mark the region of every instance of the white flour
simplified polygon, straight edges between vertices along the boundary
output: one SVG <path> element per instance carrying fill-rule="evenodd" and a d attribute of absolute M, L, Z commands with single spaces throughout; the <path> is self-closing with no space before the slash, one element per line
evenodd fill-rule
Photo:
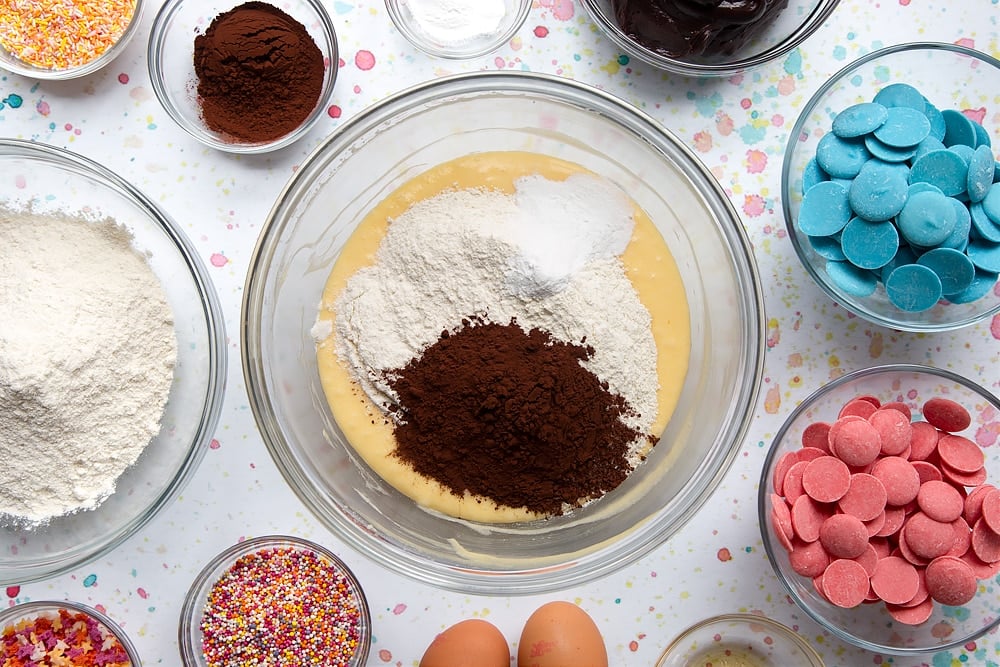
<path fill-rule="evenodd" d="M 172 313 L 161 285 L 144 258 L 131 248 L 129 232 L 112 221 L 91 222 L 65 215 L 43 215 L 0 208 L 0 467 L 0 520 L 33 524 L 76 511 L 93 508 L 114 491 L 117 479 L 138 457 L 159 429 L 159 423 L 172 381 L 177 352 Z"/>
<path fill-rule="evenodd" d="M 505 0 L 406 0 L 405 4 L 420 30 L 436 42 L 445 44 L 466 42 L 485 35 L 492 35 L 496 33 L 506 13 Z"/>
<path fill-rule="evenodd" d="M 373 263 L 352 276 L 335 305 L 336 350 L 376 405 L 385 406 L 396 399 L 384 380 L 384 371 L 401 368 L 439 338 L 443 329 L 455 329 L 469 315 L 484 314 L 492 321 L 505 324 L 515 317 L 523 329 L 538 327 L 565 341 L 590 345 L 596 351 L 585 366 L 629 402 L 639 416 L 628 425 L 646 432 L 657 414 L 657 352 L 650 328 L 651 321 L 618 257 L 631 237 L 633 223 L 629 201 L 608 182 L 580 174 L 560 183 L 533 176 L 519 181 L 516 196 L 481 190 L 452 191 L 418 203 L 391 222 Z M 318 325 L 312 333 L 319 341 L 331 333 Z"/>

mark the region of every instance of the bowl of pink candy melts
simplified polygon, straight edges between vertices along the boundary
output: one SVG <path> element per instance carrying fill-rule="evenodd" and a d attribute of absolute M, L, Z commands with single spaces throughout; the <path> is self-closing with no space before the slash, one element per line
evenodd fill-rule
<path fill-rule="evenodd" d="M 797 605 L 838 639 L 870 651 L 900 655 L 933 653 L 965 644 L 1000 624 L 1000 597 L 993 591 L 1000 569 L 1000 399 L 978 384 L 951 372 L 927 366 L 898 364 L 862 369 L 837 378 L 802 401 L 777 432 L 764 463 L 759 486 L 758 508 L 764 548 L 775 573 Z"/>

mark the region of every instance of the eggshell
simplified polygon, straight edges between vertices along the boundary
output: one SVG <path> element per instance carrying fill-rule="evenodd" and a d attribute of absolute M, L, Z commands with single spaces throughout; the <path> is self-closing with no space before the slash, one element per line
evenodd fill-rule
<path fill-rule="evenodd" d="M 543 605 L 528 618 L 522 631 L 518 647 L 517 662 L 518 667 L 608 667 L 608 657 L 603 638 L 595 622 L 583 609 L 569 602 L 555 601 Z"/>
<path fill-rule="evenodd" d="M 467 619 L 451 626 L 436 636 L 426 650 L 418 667 L 510 667 L 511 658 L 508 642 L 501 632 L 489 622 L 479 619 Z"/>

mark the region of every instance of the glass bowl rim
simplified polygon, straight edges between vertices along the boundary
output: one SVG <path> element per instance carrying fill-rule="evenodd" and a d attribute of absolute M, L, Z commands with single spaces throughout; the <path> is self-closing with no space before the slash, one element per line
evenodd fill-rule
<path fill-rule="evenodd" d="M 829 280 L 823 279 L 811 262 L 806 260 L 805 250 L 795 229 L 788 195 L 792 187 L 791 166 L 792 156 L 809 116 L 822 98 L 854 70 L 882 57 L 910 51 L 945 51 L 965 56 L 990 65 L 1000 74 L 1000 60 L 987 53 L 957 44 L 927 41 L 902 43 L 874 50 L 848 63 L 829 76 L 815 92 L 806 101 L 789 133 L 783 155 L 780 179 L 780 195 L 783 221 L 796 256 L 811 278 L 830 299 L 864 320 L 874 324 L 911 333 L 952 331 L 984 320 L 1000 312 L 1000 300 L 993 308 L 965 318 L 939 323 L 901 322 L 885 316 L 869 308 L 855 304 L 854 299 L 834 287 Z"/>
<path fill-rule="evenodd" d="M 185 2 L 192 3 L 192 0 L 165 0 L 154 17 L 148 36 L 146 54 L 148 75 L 155 95 L 161 107 L 175 124 L 187 134 L 205 146 L 227 153 L 246 155 L 267 153 L 288 147 L 307 134 L 321 119 L 332 96 L 339 76 L 340 47 L 337 33 L 331 16 L 320 0 L 298 0 L 315 12 L 321 30 L 331 49 L 331 54 L 323 53 L 329 73 L 312 112 L 293 130 L 274 140 L 254 143 L 222 141 L 211 135 L 205 128 L 188 121 L 167 90 L 161 60 L 170 21 Z M 291 14 L 288 8 L 273 5 L 301 23 L 301 19 Z M 317 41 L 317 47 L 324 51 L 324 46 Z"/>
<path fill-rule="evenodd" d="M 46 69 L 32 66 L 27 63 L 22 64 L 14 54 L 7 52 L 10 57 L 11 61 L 0 65 L 0 69 L 22 76 L 38 80 L 55 81 L 67 81 L 83 77 L 96 72 L 108 65 L 126 48 L 138 31 L 146 0 L 135 0 L 135 5 L 131 19 L 120 37 L 102 53 L 92 60 L 74 67 L 59 69 Z"/>
<path fill-rule="evenodd" d="M 818 653 L 803 636 L 786 625 L 776 620 L 766 616 L 741 612 L 739 613 L 723 613 L 700 620 L 690 625 L 675 636 L 657 659 L 656 667 L 660 666 L 663 660 L 668 657 L 671 652 L 679 649 L 682 642 L 696 632 L 720 623 L 737 623 L 741 625 L 759 624 L 765 626 L 775 634 L 779 634 L 802 651 L 809 660 L 812 667 L 824 667 L 824 662 Z"/>
<path fill-rule="evenodd" d="M 750 241 L 735 208 L 716 179 L 687 146 L 654 119 L 611 94 L 579 82 L 552 75 L 518 71 L 502 72 L 485 70 L 451 75 L 418 84 L 384 99 L 348 120 L 316 147 L 285 186 L 265 220 L 249 262 L 241 314 L 241 357 L 250 406 L 266 447 L 286 482 L 312 514 L 345 543 L 375 562 L 399 574 L 442 589 L 488 595 L 525 595 L 557 590 L 588 582 L 624 567 L 654 550 L 689 521 L 720 483 L 734 461 L 754 415 L 753 407 L 762 385 L 766 322 L 762 289 Z M 337 504 L 327 501 L 327 494 L 316 489 L 295 460 L 276 418 L 260 350 L 260 326 L 256 324 L 263 302 L 263 279 L 274 259 L 283 226 L 289 223 L 284 213 L 296 207 L 303 195 L 303 185 L 322 173 L 324 156 L 334 155 L 398 113 L 433 101 L 498 91 L 538 95 L 582 105 L 595 114 L 614 113 L 613 120 L 639 135 L 654 151 L 680 156 L 695 173 L 687 175 L 706 188 L 699 193 L 718 220 L 719 233 L 728 239 L 743 298 L 738 307 L 747 311 L 742 321 L 746 331 L 741 380 L 733 393 L 733 418 L 719 432 L 712 472 L 705 472 L 705 462 L 694 477 L 695 484 L 679 491 L 687 503 L 676 517 L 664 521 L 662 511 L 649 514 L 644 524 L 660 523 L 655 531 L 623 536 L 612 548 L 605 546 L 582 557 L 527 568 L 498 571 L 435 562 L 371 534 Z"/>
<path fill-rule="evenodd" d="M 607 15 L 598 5 L 597 0 L 580 0 L 594 22 L 615 45 L 649 65 L 667 72 L 684 76 L 705 77 L 721 77 L 732 76 L 778 59 L 799 46 L 822 26 L 839 4 L 840 0 L 820 0 L 815 8 L 798 26 L 795 31 L 788 35 L 777 44 L 759 54 L 722 63 L 695 63 L 657 53 L 629 38 L 613 18 Z"/>
<path fill-rule="evenodd" d="M 52 611 L 57 613 L 61 608 L 89 616 L 106 627 L 111 634 L 119 641 L 125 651 L 130 663 L 130 667 L 141 667 L 142 663 L 136 647 L 128 635 L 120 625 L 107 614 L 95 608 L 83 603 L 67 600 L 31 600 L 0 609 L 0 631 L 10 619 L 19 618 L 31 615 L 33 611 L 38 611 L 33 616 L 37 616 L 46 611 Z"/>
<path fill-rule="evenodd" d="M 400 9 L 400 0 L 385 0 L 385 6 L 393 25 L 410 44 L 430 56 L 451 60 L 467 60 L 488 55 L 499 48 L 517 34 L 527 19 L 533 4 L 532 0 L 513 0 L 516 6 L 516 11 L 509 26 L 495 35 L 491 39 L 483 41 L 473 48 L 471 44 L 466 46 L 441 47 L 430 44 L 411 28 L 409 23 L 403 16 Z"/>
<path fill-rule="evenodd" d="M 206 663 L 197 649 L 190 641 L 198 613 L 204 606 L 204 596 L 196 597 L 199 593 L 207 592 L 226 569 L 242 557 L 271 547 L 276 548 L 285 547 L 313 552 L 330 562 L 350 584 L 353 596 L 357 602 L 361 616 L 361 640 L 352 658 L 359 666 L 364 665 L 369 656 L 373 631 L 370 608 L 366 594 L 353 570 L 332 550 L 310 539 L 288 534 L 265 534 L 235 542 L 213 556 L 196 575 L 185 594 L 179 615 L 177 640 L 183 661 L 194 660 L 193 666 Z"/>
<path fill-rule="evenodd" d="M 199 427 L 179 468 L 160 496 L 132 521 L 109 533 L 108 540 L 91 553 L 75 554 L 63 561 L 48 557 L 30 565 L 34 572 L 19 572 L 17 578 L 9 583 L 28 583 L 63 574 L 110 553 L 145 526 L 177 497 L 189 482 L 198 468 L 221 415 L 226 383 L 227 363 L 225 326 L 221 305 L 208 273 L 194 246 L 169 214 L 135 186 L 107 167 L 85 156 L 66 149 L 39 142 L 17 139 L 0 138 L 0 159 L 14 157 L 43 162 L 97 183 L 103 188 L 113 190 L 147 215 L 171 242 L 189 270 L 187 274 L 201 297 L 209 361 L 207 371 L 205 400 L 199 415 Z M 6 576 L 0 567 L 0 584 Z"/>
<path fill-rule="evenodd" d="M 770 478 L 780 444 L 785 440 L 791 425 L 815 404 L 816 400 L 845 385 L 857 380 L 889 373 L 899 373 L 929 375 L 960 385 L 988 401 L 1000 412 L 1000 398 L 978 383 L 953 371 L 923 364 L 905 363 L 891 363 L 857 369 L 832 380 L 816 389 L 800 402 L 785 419 L 771 441 L 765 456 L 758 482 L 757 503 L 758 526 L 767 559 L 776 578 L 799 609 L 839 640 L 858 648 L 873 652 L 901 656 L 927 655 L 955 648 L 979 637 L 1000 626 L 1000 616 L 970 635 L 966 635 L 932 647 L 896 647 L 871 642 L 847 632 L 829 621 L 802 600 L 778 564 L 778 557 L 774 538 L 770 535 L 766 524 L 767 504 L 770 492 Z"/>

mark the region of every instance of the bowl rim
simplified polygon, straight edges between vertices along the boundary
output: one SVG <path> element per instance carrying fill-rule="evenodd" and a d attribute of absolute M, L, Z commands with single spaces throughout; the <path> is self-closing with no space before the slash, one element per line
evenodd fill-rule
<path fill-rule="evenodd" d="M 207 593 L 223 573 L 239 558 L 265 549 L 285 547 L 314 552 L 325 559 L 347 579 L 352 588 L 353 596 L 357 601 L 361 618 L 361 640 L 352 657 L 351 664 L 359 666 L 364 665 L 369 655 L 373 633 L 370 608 L 366 594 L 357 577 L 348 565 L 332 550 L 310 539 L 288 534 L 266 534 L 235 542 L 212 557 L 195 577 L 184 596 L 180 611 L 177 632 L 178 650 L 184 664 L 190 667 L 206 665 L 203 654 L 190 640 L 200 621 L 196 616 L 204 609 L 205 599 L 203 593 Z"/>
<path fill-rule="evenodd" d="M 451 75 L 417 84 L 382 100 L 344 123 L 307 157 L 277 198 L 264 223 L 249 261 L 242 306 L 240 328 L 243 375 L 252 412 L 265 445 L 286 482 L 317 519 L 352 548 L 391 571 L 442 589 L 491 595 L 525 595 L 562 589 L 596 579 L 633 562 L 658 547 L 688 522 L 720 483 L 737 456 L 754 416 L 753 408 L 762 385 L 766 319 L 760 279 L 749 239 L 740 217 L 719 183 L 693 151 L 653 118 L 615 96 L 583 83 L 552 75 L 518 71 L 504 72 L 485 70 Z M 640 135 L 653 150 L 685 159 L 708 191 L 700 196 L 723 219 L 719 230 L 730 239 L 730 252 L 739 257 L 734 263 L 745 298 L 737 307 L 746 311 L 741 321 L 746 328 L 746 349 L 742 351 L 742 380 L 734 392 L 735 418 L 721 431 L 717 442 L 724 442 L 717 469 L 708 473 L 704 461 L 693 476 L 695 484 L 679 493 L 689 504 L 670 521 L 662 521 L 662 512 L 650 514 L 645 523 L 661 520 L 658 531 L 636 538 L 635 533 L 623 536 L 613 549 L 596 550 L 578 558 L 521 569 L 489 570 L 432 562 L 371 532 L 368 527 L 333 502 L 331 517 L 325 511 L 332 506 L 327 495 L 296 478 L 301 469 L 288 447 L 271 402 L 261 350 L 260 327 L 254 328 L 265 299 L 259 284 L 273 260 L 281 228 L 276 221 L 301 201 L 301 183 L 323 170 L 324 153 L 334 155 L 395 114 L 431 101 L 471 94 L 492 93 L 502 90 L 520 94 L 563 95 L 561 102 L 571 98 L 595 114 L 615 112 L 615 120 Z"/>
<path fill-rule="evenodd" d="M 206 382 L 207 392 L 199 417 L 199 426 L 184 460 L 163 492 L 144 512 L 109 534 L 108 540 L 89 554 L 76 554 L 65 560 L 47 556 L 31 566 L 32 572 L 21 569 L 7 574 L 0 567 L 0 583 L 24 584 L 63 574 L 110 553 L 145 526 L 177 497 L 190 481 L 204 456 L 221 414 L 226 384 L 227 363 L 225 326 L 222 308 L 210 277 L 194 246 L 173 219 L 151 199 L 135 186 L 102 164 L 70 150 L 28 140 L 0 138 L 0 156 L 13 155 L 54 165 L 63 170 L 75 171 L 112 189 L 118 190 L 146 213 L 172 242 L 188 269 L 190 276 L 202 298 L 202 308 L 206 325 L 206 346 L 209 357 Z"/>
<path fill-rule="evenodd" d="M 973 633 L 952 639 L 945 643 L 928 647 L 896 647 L 875 643 L 856 636 L 834 625 L 803 602 L 778 564 L 778 552 L 767 526 L 767 506 L 771 485 L 771 473 L 778 451 L 778 444 L 784 441 L 791 426 L 800 416 L 811 408 L 817 399 L 842 386 L 857 380 L 887 373 L 902 373 L 932 375 L 967 388 L 991 403 L 996 410 L 1000 411 L 1000 398 L 988 389 L 972 380 L 950 370 L 922 364 L 906 363 L 890 363 L 861 368 L 845 374 L 819 387 L 802 400 L 783 421 L 768 447 L 758 480 L 757 501 L 758 527 L 766 556 L 774 575 L 798 608 L 802 610 L 813 620 L 839 640 L 853 646 L 872 652 L 903 656 L 927 655 L 955 648 L 975 639 L 1000 626 L 1000 615 L 982 628 Z"/>
<path fill-rule="evenodd" d="M 822 26 L 839 4 L 840 0 L 820 0 L 810 13 L 798 26 L 795 31 L 786 37 L 779 43 L 764 51 L 750 57 L 740 58 L 724 63 L 695 63 L 663 55 L 640 44 L 628 37 L 613 17 L 604 12 L 598 0 L 580 0 L 594 22 L 615 45 L 649 65 L 674 74 L 698 77 L 719 77 L 732 76 L 780 58 L 798 47 Z"/>
<path fill-rule="evenodd" d="M 135 5 L 131 19 L 120 37 L 102 53 L 95 58 L 78 66 L 62 69 L 47 69 L 34 66 L 24 62 L 2 47 L 0 49 L 10 56 L 10 61 L 0 64 L 0 69 L 19 75 L 39 80 L 54 81 L 66 81 L 82 77 L 96 72 L 109 64 L 118 57 L 138 32 L 146 0 L 135 0 Z"/>
<path fill-rule="evenodd" d="M 765 626 L 775 634 L 779 634 L 802 651 L 809 660 L 809 664 L 801 667 L 824 667 L 824 662 L 819 654 L 803 636 L 788 626 L 776 620 L 766 616 L 749 613 L 741 612 L 739 613 L 723 613 L 700 620 L 690 625 L 675 636 L 657 659 L 654 667 L 660 667 L 670 653 L 681 648 L 681 642 L 696 632 L 720 623 L 735 623 L 743 625 L 757 624 Z"/>
<path fill-rule="evenodd" d="M 991 309 L 963 318 L 941 323 L 913 321 L 898 321 L 856 303 L 854 298 L 835 288 L 830 281 L 822 278 L 812 262 L 806 261 L 806 251 L 795 228 L 796 223 L 792 216 L 789 192 L 793 186 L 791 172 L 792 155 L 810 115 L 817 103 L 848 74 L 856 69 L 882 57 L 908 51 L 947 51 L 989 64 L 1000 73 L 1000 60 L 987 53 L 957 44 L 929 41 L 899 43 L 872 51 L 848 63 L 827 78 L 805 103 L 789 133 L 783 155 L 780 179 L 780 196 L 783 220 L 796 256 L 813 281 L 833 301 L 859 317 L 873 324 L 912 333 L 953 331 L 976 323 L 1000 313 L 1000 301 Z"/>
<path fill-rule="evenodd" d="M 142 663 L 137 649 L 129 636 L 117 622 L 105 613 L 95 608 L 83 603 L 67 600 L 56 600 L 44 599 L 18 603 L 0 610 L 0 630 L 13 619 L 34 615 L 37 616 L 46 611 L 59 613 L 60 608 L 83 614 L 92 618 L 106 627 L 115 637 L 123 647 L 130 662 L 130 667 L 141 667 Z"/>
<path fill-rule="evenodd" d="M 163 69 L 160 62 L 170 21 L 184 3 L 192 0 L 167 0 L 160 7 L 153 19 L 147 42 L 146 55 L 148 75 L 156 98 L 171 120 L 187 134 L 205 146 L 228 153 L 245 155 L 267 153 L 288 147 L 310 132 L 322 117 L 333 94 L 339 75 L 340 46 L 334 23 L 324 4 L 319 0 L 297 0 L 315 12 L 320 29 L 331 50 L 329 54 L 325 53 L 324 44 L 317 43 L 326 61 L 325 72 L 329 72 L 329 80 L 324 74 L 324 85 L 312 111 L 297 128 L 274 140 L 254 143 L 222 141 L 199 124 L 190 122 L 175 103 L 165 84 Z M 275 7 L 300 23 L 304 23 L 300 18 L 292 15 L 288 7 Z M 192 45 L 195 37 L 197 33 L 190 36 Z M 220 12 L 215 12 L 209 24 Z M 195 98 L 194 103 L 199 104 Z"/>
<path fill-rule="evenodd" d="M 498 49 L 517 34 L 527 19 L 533 4 L 532 0 L 512 0 L 516 9 L 508 26 L 489 39 L 464 45 L 460 44 L 449 47 L 445 46 L 436 46 L 421 38 L 412 28 L 401 12 L 401 0 L 385 0 L 385 6 L 393 25 L 410 44 L 429 56 L 451 60 L 464 60 L 485 56 Z"/>

